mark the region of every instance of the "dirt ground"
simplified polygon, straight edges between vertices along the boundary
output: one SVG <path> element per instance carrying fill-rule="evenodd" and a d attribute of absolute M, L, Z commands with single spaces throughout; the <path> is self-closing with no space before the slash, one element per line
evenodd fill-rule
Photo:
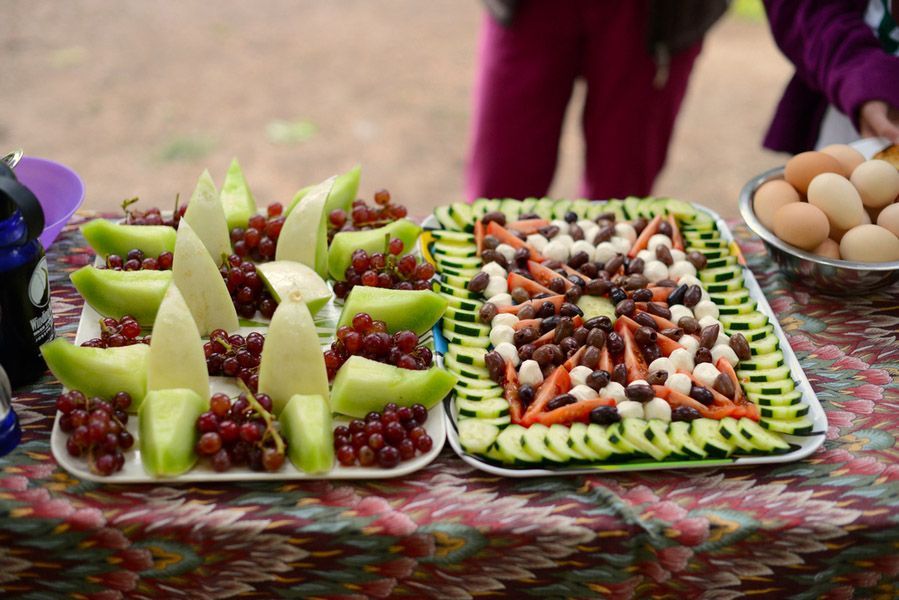
<path fill-rule="evenodd" d="M 322 1 L 274 0 L 258 3 L 230 0 L 151 3 L 143 0 L 0 0 L 0 48 L 3 64 L 0 79 L 0 150 L 24 147 L 27 153 L 64 162 L 79 172 L 87 184 L 86 208 L 114 209 L 123 198 L 140 195 L 146 204 L 167 206 L 177 191 L 187 196 L 204 167 L 220 182 L 232 156 L 240 159 L 259 203 L 289 199 L 298 188 L 359 163 L 363 164 L 362 196 L 385 186 L 415 214 L 425 214 L 434 205 L 460 199 L 481 6 L 477 1 L 440 0 Z M 763 21 L 730 16 L 711 33 L 697 66 L 666 167 L 655 192 L 700 202 L 735 216 L 738 190 L 749 177 L 784 160 L 782 156 L 761 150 L 760 140 L 791 69 L 774 46 Z M 562 146 L 562 158 L 552 195 L 574 195 L 578 178 L 580 143 L 572 109 Z"/>

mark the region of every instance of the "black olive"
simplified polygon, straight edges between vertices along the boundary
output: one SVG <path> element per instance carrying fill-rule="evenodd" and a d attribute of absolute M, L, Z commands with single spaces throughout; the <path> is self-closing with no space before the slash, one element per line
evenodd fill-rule
<path fill-rule="evenodd" d="M 586 379 L 586 385 L 597 392 L 606 386 L 607 386 L 611 379 L 610 373 L 604 370 L 598 369 L 600 370 L 594 370 Z"/>
<path fill-rule="evenodd" d="M 694 408 L 689 406 L 678 406 L 673 410 L 671 415 L 672 421 L 684 421 L 689 422 L 700 418 L 701 414 Z"/>
<path fill-rule="evenodd" d="M 679 304 L 683 304 L 684 297 L 688 288 L 687 284 L 682 284 L 676 288 L 668 295 L 667 302 L 669 306 L 671 306 Z"/>
<path fill-rule="evenodd" d="M 612 406 L 600 406 L 591 410 L 589 417 L 591 422 L 600 425 L 610 425 L 620 421 L 621 417 L 616 407 Z"/>
<path fill-rule="evenodd" d="M 611 301 L 616 305 L 620 302 L 627 299 L 627 293 L 622 289 L 618 287 L 613 287 L 609 292 L 609 296 Z"/>

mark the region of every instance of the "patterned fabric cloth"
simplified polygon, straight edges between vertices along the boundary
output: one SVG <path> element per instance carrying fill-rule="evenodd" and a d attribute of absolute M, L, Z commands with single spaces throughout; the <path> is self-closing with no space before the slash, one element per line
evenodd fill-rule
<path fill-rule="evenodd" d="M 406 478 L 368 483 L 336 481 L 197 485 L 103 485 L 76 480 L 57 466 L 48 449 L 58 385 L 49 377 L 19 392 L 14 404 L 24 428 L 22 445 L 0 461 L 0 596 L 13 598 L 276 597 L 372 598 L 569 597 L 643 597 L 727 599 L 747 595 L 769 598 L 899 597 L 899 453 L 894 442 L 899 430 L 899 308 L 896 288 L 865 298 L 827 299 L 792 286 L 773 269 L 760 243 L 739 226 L 734 231 L 829 416 L 830 427 L 824 448 L 803 462 L 765 467 L 675 471 L 535 479 L 502 479 L 471 469 L 446 449 L 432 465 Z M 73 337 L 81 304 L 66 275 L 92 258 L 74 227 L 78 219 L 49 252 L 57 329 L 61 335 Z"/>

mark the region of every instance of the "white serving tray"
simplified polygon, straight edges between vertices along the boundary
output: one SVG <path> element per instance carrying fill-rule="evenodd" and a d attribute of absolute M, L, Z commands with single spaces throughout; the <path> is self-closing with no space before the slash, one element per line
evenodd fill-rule
<path fill-rule="evenodd" d="M 494 475 L 513 477 L 536 477 L 672 469 L 758 465 L 793 462 L 805 458 L 814 452 L 823 444 L 827 428 L 827 417 L 788 341 L 776 315 L 771 308 L 751 270 L 743 263 L 744 284 L 761 312 L 767 315 L 778 339 L 780 348 L 803 400 L 809 405 L 808 417 L 813 423 L 813 434 L 806 436 L 781 435 L 794 449 L 787 453 L 758 456 L 671 461 L 658 461 L 646 460 L 638 462 L 564 466 L 548 468 L 514 467 L 497 464 L 465 451 L 460 444 L 455 419 L 455 398 L 453 394 L 444 401 L 447 436 L 450 445 L 463 461 L 476 468 Z M 713 218 L 722 238 L 730 244 L 735 245 L 732 233 L 723 219 L 715 212 L 701 205 L 693 203 L 694 207 L 706 213 Z M 435 345 L 440 352 L 446 348 L 445 340 L 435 335 Z M 437 221 L 431 216 L 424 223 L 425 228 L 439 228 Z M 439 331 L 441 324 L 435 325 L 435 332 Z"/>

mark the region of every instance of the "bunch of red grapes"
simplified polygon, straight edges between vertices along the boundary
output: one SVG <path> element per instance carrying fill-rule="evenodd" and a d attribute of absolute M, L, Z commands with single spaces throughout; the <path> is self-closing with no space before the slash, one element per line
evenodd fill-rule
<path fill-rule="evenodd" d="M 100 319 L 101 337 L 91 339 L 80 344 L 86 347 L 104 348 L 126 346 L 140 343 L 149 344 L 151 339 L 149 335 L 141 336 L 141 327 L 131 315 L 124 315 L 120 321 L 110 317 Z"/>
<path fill-rule="evenodd" d="M 174 209 L 171 216 L 167 218 L 163 217 L 161 211 L 158 207 L 152 207 L 144 211 L 129 208 L 131 205 L 138 201 L 138 198 L 129 199 L 122 202 L 122 207 L 125 213 L 125 223 L 129 225 L 166 225 L 177 229 L 187 209 L 187 203 L 180 205 L 178 196 L 176 196 Z"/>
<path fill-rule="evenodd" d="M 332 343 L 330 349 L 324 352 L 324 358 L 329 380 L 333 380 L 339 368 L 353 355 L 359 355 L 372 360 L 410 370 L 427 370 L 432 362 L 432 352 L 427 347 L 418 345 L 420 339 L 414 332 L 406 330 L 399 331 L 392 335 L 388 334 L 386 324 L 379 320 L 373 320 L 368 313 L 359 313 L 354 316 L 351 326 L 341 326 L 336 333 L 337 339 Z"/>
<path fill-rule="evenodd" d="M 381 189 L 374 194 L 374 206 L 367 205 L 363 199 L 353 201 L 349 217 L 344 209 L 334 209 L 329 214 L 328 239 L 330 243 L 336 233 L 344 231 L 354 231 L 371 229 L 380 227 L 407 216 L 407 210 L 405 206 L 391 203 L 391 197 L 389 191 Z"/>
<path fill-rule="evenodd" d="M 124 258 L 121 255 L 111 254 L 107 256 L 104 266 L 98 267 L 117 271 L 160 270 L 171 270 L 173 262 L 173 253 L 167 251 L 160 254 L 156 257 L 149 256 L 145 256 L 144 252 L 139 249 L 131 249 Z"/>
<path fill-rule="evenodd" d="M 415 256 L 410 254 L 400 257 L 404 249 L 404 244 L 402 240 L 395 238 L 388 241 L 386 253 L 375 252 L 370 255 L 363 249 L 356 249 L 351 256 L 351 263 L 345 271 L 345 281 L 336 281 L 333 286 L 334 295 L 343 300 L 356 285 L 404 290 L 423 290 L 431 288 L 431 280 L 435 272 L 434 266 L 427 262 L 419 263 Z"/>
<path fill-rule="evenodd" d="M 127 431 L 128 415 L 126 411 L 133 401 L 127 392 L 119 392 L 109 401 L 99 397 L 88 398 L 77 389 L 61 394 L 56 401 L 56 407 L 61 414 L 59 420 L 60 429 L 69 436 L 66 441 L 67 452 L 74 457 L 86 457 L 91 471 L 100 475 L 107 476 L 121 470 L 125 461 L 124 453 L 134 445 L 134 437 Z"/>
<path fill-rule="evenodd" d="M 279 470 L 284 463 L 286 452 L 286 443 L 275 426 L 272 414 L 272 399 L 264 394 L 255 395 L 243 393 L 233 402 L 226 394 L 218 393 L 210 398 L 210 410 L 201 414 L 197 419 L 196 426 L 200 434 L 196 449 L 199 455 L 209 460 L 214 470 L 224 472 L 235 466 L 246 465 L 252 470 L 273 472 Z"/>
<path fill-rule="evenodd" d="M 399 407 L 393 403 L 388 403 L 381 412 L 370 412 L 364 420 L 356 419 L 350 422 L 348 426 L 337 426 L 334 431 L 334 445 L 338 462 L 344 466 L 352 466 L 356 464 L 363 466 L 377 466 L 388 469 L 396 467 L 400 462 L 412 459 L 417 452 L 426 453 L 433 448 L 433 440 L 427 433 L 424 426 L 428 415 L 427 409 L 422 404 L 416 404 L 411 407 Z"/>
<path fill-rule="evenodd" d="M 258 371 L 265 339 L 260 332 L 251 332 L 245 337 L 239 334 L 229 334 L 220 328 L 211 332 L 209 341 L 205 342 L 203 347 L 206 358 L 207 369 L 210 376 L 223 376 L 239 378 L 254 393 L 258 388 Z"/>
<path fill-rule="evenodd" d="M 281 203 L 276 202 L 267 206 L 267 216 L 259 214 L 253 215 L 249 220 L 247 228 L 235 227 L 230 232 L 230 238 L 234 254 L 242 258 L 248 257 L 257 262 L 270 260 L 274 259 L 278 239 L 284 224 L 283 207 Z"/>
<path fill-rule="evenodd" d="M 277 304 L 263 283 L 256 270 L 255 263 L 243 260 L 238 254 L 231 254 L 219 270 L 226 284 L 236 311 L 239 316 L 248 319 L 253 318 L 258 310 L 265 318 L 271 318 L 277 308 Z"/>

